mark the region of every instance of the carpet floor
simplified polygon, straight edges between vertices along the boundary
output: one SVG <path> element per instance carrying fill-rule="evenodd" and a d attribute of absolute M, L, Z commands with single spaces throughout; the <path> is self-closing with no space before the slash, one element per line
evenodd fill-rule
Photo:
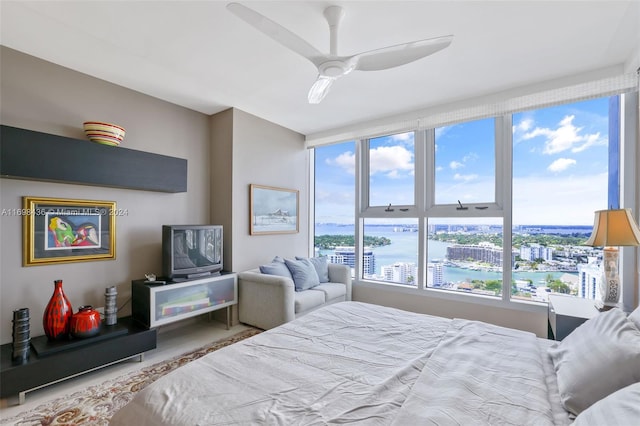
<path fill-rule="evenodd" d="M 25 426 L 30 425 L 108 425 L 109 420 L 115 412 L 131 401 L 137 392 L 164 375 L 187 363 L 219 349 L 260 333 L 258 329 L 248 329 L 222 340 L 211 343 L 200 348 L 142 369 L 88 388 L 65 397 L 60 397 L 12 417 L 0 420 L 0 424 Z"/>

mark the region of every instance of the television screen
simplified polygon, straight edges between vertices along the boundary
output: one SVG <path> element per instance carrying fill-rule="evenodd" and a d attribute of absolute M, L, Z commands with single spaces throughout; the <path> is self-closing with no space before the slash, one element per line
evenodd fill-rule
<path fill-rule="evenodd" d="M 164 274 L 169 278 L 176 277 L 197 277 L 222 270 L 222 227 L 215 225 L 187 225 L 183 226 L 173 225 L 164 225 L 163 230 L 163 262 Z"/>

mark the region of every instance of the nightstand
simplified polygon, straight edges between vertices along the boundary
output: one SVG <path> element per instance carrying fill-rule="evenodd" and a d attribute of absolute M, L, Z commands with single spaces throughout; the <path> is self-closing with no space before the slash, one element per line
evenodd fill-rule
<path fill-rule="evenodd" d="M 549 295 L 548 312 L 548 339 L 562 340 L 576 328 L 587 320 L 597 315 L 599 312 L 595 306 L 593 300 L 558 294 Z"/>

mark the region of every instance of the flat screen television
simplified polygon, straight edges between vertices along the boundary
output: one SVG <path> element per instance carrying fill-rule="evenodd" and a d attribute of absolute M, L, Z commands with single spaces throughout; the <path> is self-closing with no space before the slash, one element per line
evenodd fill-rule
<path fill-rule="evenodd" d="M 223 229 L 221 225 L 162 225 L 163 276 L 169 279 L 177 280 L 184 279 L 191 279 L 220 273 L 223 268 Z"/>

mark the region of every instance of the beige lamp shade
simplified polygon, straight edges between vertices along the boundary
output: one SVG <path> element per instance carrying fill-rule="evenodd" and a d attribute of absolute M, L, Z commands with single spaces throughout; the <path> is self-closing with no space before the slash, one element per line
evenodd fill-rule
<path fill-rule="evenodd" d="M 594 228 L 590 237 L 585 245 L 600 247 L 611 246 L 640 246 L 640 230 L 634 220 L 630 209 L 624 209 L 603 210 L 595 212 Z"/>

